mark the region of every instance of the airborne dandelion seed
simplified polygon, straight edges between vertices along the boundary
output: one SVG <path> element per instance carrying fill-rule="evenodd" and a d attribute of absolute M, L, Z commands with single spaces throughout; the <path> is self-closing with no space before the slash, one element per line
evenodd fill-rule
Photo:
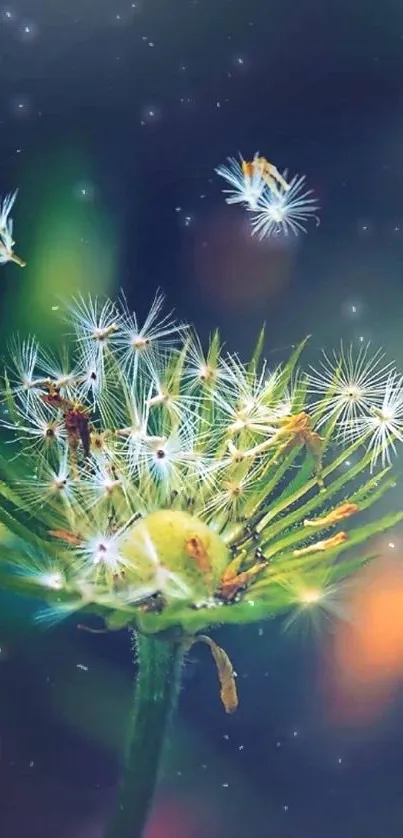
<path fill-rule="evenodd" d="M 223 190 L 228 204 L 240 204 L 245 206 L 248 211 L 254 213 L 251 219 L 251 233 L 261 240 L 267 237 L 292 234 L 297 235 L 302 232 L 306 232 L 306 223 L 313 216 L 319 224 L 318 214 L 319 204 L 311 189 L 306 188 L 306 177 L 296 175 L 289 182 L 287 170 L 282 175 L 273 164 L 256 153 L 252 161 L 245 161 L 241 155 L 239 161 L 234 158 L 228 158 L 228 164 L 219 166 L 214 171 L 227 182 L 231 188 Z"/>
<path fill-rule="evenodd" d="M 318 218 L 319 205 L 311 190 L 305 188 L 305 176 L 295 176 L 289 185 L 289 190 L 285 191 L 278 189 L 266 190 L 259 198 L 255 212 L 251 220 L 252 230 L 252 235 L 257 235 L 260 240 L 273 235 L 276 236 L 280 234 L 286 236 L 290 234 L 297 235 L 302 232 L 306 232 L 306 222 L 312 217 Z"/>
<path fill-rule="evenodd" d="M 9 215 L 14 205 L 19 190 L 15 190 L 13 193 L 9 193 L 4 199 L 0 201 L 0 264 L 5 264 L 8 262 L 13 262 L 21 267 L 25 267 L 26 263 L 15 253 L 14 248 L 15 242 L 13 238 L 13 219 Z M 24 109 L 23 103 L 18 103 L 18 109 Z"/>
<path fill-rule="evenodd" d="M 265 182 L 261 172 L 258 168 L 254 169 L 252 173 L 245 173 L 242 166 L 243 158 L 241 157 L 240 162 L 234 158 L 228 158 L 228 164 L 219 166 L 215 170 L 218 175 L 226 180 L 231 188 L 223 190 L 224 194 L 228 196 L 225 200 L 229 204 L 243 204 L 252 209 L 256 209 L 260 198 L 265 188 Z"/>

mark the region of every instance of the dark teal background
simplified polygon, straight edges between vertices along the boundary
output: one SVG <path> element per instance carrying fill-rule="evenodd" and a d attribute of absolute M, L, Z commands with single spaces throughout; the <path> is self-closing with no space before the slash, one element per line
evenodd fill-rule
<path fill-rule="evenodd" d="M 0 268 L 0 312 L 2 355 L 9 334 L 35 332 L 48 343 L 56 342 L 61 324 L 53 309 L 79 290 L 113 294 L 123 287 L 131 304 L 144 314 L 158 286 L 181 317 L 193 320 L 203 337 L 218 324 L 229 347 L 248 353 L 263 318 L 267 323 L 269 360 L 282 360 L 290 345 L 309 332 L 312 336 L 308 358 L 341 340 L 372 340 L 403 366 L 403 8 L 399 2 L 370 3 L 366 0 L 143 0 L 134 7 L 126 0 L 13 0 L 0 11 L 0 194 L 20 187 L 14 215 L 17 252 L 28 261 L 24 271 L 11 264 Z M 203 650 L 194 654 L 186 669 L 180 710 L 166 757 L 166 767 L 148 838 L 273 838 L 400 838 L 402 831 L 403 718 L 401 694 L 383 708 L 383 715 L 357 730 L 328 725 L 325 697 L 317 685 L 328 638 L 315 645 L 283 634 L 275 622 L 261 626 L 219 633 L 237 669 L 241 706 L 235 717 L 227 719 L 220 705 L 214 669 Z M 133 677 L 127 636 L 90 637 L 78 632 L 74 621 L 47 633 L 34 626 L 31 605 L 8 596 L 0 598 L 0 838 L 99 838 L 117 775 L 116 757 Z M 241 212 L 225 205 L 214 167 L 239 151 L 249 158 L 258 150 L 279 167 L 306 174 L 321 203 L 321 225 L 287 247 L 249 242 Z"/>

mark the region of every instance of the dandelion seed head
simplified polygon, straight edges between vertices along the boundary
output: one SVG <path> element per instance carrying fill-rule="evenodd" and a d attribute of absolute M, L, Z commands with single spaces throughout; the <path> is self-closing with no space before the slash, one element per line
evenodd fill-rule
<path fill-rule="evenodd" d="M 361 432 L 367 463 L 388 462 L 398 443 L 403 442 L 403 383 L 380 353 L 371 354 L 366 347 L 324 357 L 321 368 L 302 378 L 297 367 L 299 349 L 289 363 L 269 371 L 257 352 L 249 364 L 224 349 L 215 333 L 205 347 L 191 329 L 163 312 L 159 294 L 142 321 L 123 299 L 116 303 L 80 298 L 69 309 L 74 331 L 58 355 L 42 349 L 33 337 L 13 343 L 11 368 L 6 373 L 0 424 L 6 433 L 17 478 L 9 490 L 17 495 L 24 528 L 31 519 L 40 531 L 41 552 L 35 559 L 31 553 L 21 558 L 21 575 L 28 585 L 42 587 L 52 607 L 37 619 L 50 624 L 84 607 L 99 607 L 120 614 L 123 622 L 158 613 L 192 614 L 197 603 L 198 618 L 222 605 L 246 603 L 255 614 L 260 612 L 259 585 L 272 585 L 269 571 L 285 553 L 293 563 L 299 546 L 307 536 L 303 523 L 306 487 L 299 475 L 305 475 L 312 505 L 322 474 L 322 445 L 317 429 L 334 422 L 334 445 L 356 445 Z M 288 588 L 283 603 L 300 611 L 323 606 L 322 599 L 315 603 L 313 591 L 324 588 L 306 579 L 296 588 L 288 571 L 281 571 L 277 589 Z M 350 466 L 339 478 L 342 491 L 349 478 Z M 346 456 L 356 472 L 361 458 Z M 333 472 L 326 464 L 325 480 Z"/>

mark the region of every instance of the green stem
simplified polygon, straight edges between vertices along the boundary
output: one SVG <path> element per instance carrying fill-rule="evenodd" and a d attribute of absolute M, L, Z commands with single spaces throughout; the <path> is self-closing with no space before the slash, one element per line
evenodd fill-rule
<path fill-rule="evenodd" d="M 179 690 L 180 670 L 184 652 L 184 644 L 155 637 L 136 636 L 138 670 L 131 717 L 127 731 L 126 746 L 122 768 L 122 774 L 114 811 L 105 833 L 105 838 L 139 838 L 143 835 L 149 812 L 152 805 L 164 743 L 171 713 L 176 703 Z"/>

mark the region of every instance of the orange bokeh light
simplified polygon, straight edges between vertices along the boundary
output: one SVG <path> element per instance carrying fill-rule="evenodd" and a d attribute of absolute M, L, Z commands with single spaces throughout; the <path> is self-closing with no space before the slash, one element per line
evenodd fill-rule
<path fill-rule="evenodd" d="M 382 559 L 361 574 L 360 584 L 354 586 L 347 605 L 352 616 L 352 622 L 340 623 L 333 641 L 327 669 L 327 685 L 330 689 L 332 715 L 335 721 L 368 721 L 378 714 L 387 700 L 393 696 L 403 680 L 403 565 L 401 560 Z"/>

